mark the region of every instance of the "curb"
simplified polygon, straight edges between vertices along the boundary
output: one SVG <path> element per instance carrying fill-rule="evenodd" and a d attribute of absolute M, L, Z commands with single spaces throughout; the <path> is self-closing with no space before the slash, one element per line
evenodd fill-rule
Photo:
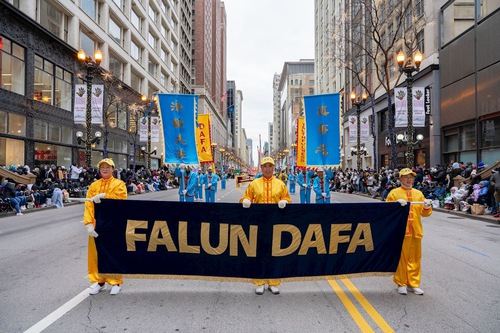
<path fill-rule="evenodd" d="M 23 215 L 29 214 L 46 210 L 52 210 L 56 209 L 55 207 L 51 206 L 46 206 L 48 207 L 33 208 L 29 208 L 23 211 L 22 210 Z M 0 212 L 0 218 L 11 216 L 16 216 L 15 214 L 15 210 L 8 210 L 10 211 Z M 64 203 L 64 207 L 80 204 L 80 202 L 67 202 L 69 203 Z"/>

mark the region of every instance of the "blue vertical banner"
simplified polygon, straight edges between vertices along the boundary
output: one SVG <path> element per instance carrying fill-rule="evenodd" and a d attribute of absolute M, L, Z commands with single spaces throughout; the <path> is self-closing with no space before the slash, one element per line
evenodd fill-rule
<path fill-rule="evenodd" d="M 304 96 L 306 132 L 306 140 L 307 144 L 306 151 L 306 155 L 307 165 L 312 167 L 317 166 L 337 165 L 340 164 L 340 156 L 339 152 L 340 142 L 340 124 L 339 120 L 340 104 L 340 97 L 338 93 L 331 94 Z"/>
<path fill-rule="evenodd" d="M 164 162 L 168 164 L 170 163 L 174 164 L 179 163 L 190 164 L 194 165 L 199 163 L 196 145 L 196 124 L 198 104 L 198 95 L 170 94 L 158 94 L 158 99 L 160 112 L 162 119 L 162 123 L 165 147 Z"/>

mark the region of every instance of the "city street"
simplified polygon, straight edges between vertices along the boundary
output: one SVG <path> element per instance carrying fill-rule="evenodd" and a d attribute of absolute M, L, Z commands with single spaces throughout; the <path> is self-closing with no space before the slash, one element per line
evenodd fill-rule
<path fill-rule="evenodd" d="M 499 294 L 500 274 L 500 225 L 436 211 L 428 218 L 423 218 L 424 227 L 422 288 L 425 292 L 424 296 L 398 294 L 391 276 L 364 277 L 300 282 L 284 282 L 280 287 L 281 295 L 273 295 L 268 291 L 261 296 L 256 295 L 252 284 L 230 282 L 171 279 L 125 279 L 121 293 L 115 296 L 109 295 L 109 289 L 94 296 L 88 296 L 87 259 L 87 233 L 82 223 L 83 204 L 73 204 L 61 209 L 45 209 L 19 216 L 10 215 L 0 219 L 0 332 L 220 332 L 486 332 L 500 332 Z M 246 185 L 236 189 L 235 180 L 230 180 L 226 190 L 218 190 L 217 200 L 221 202 L 239 202 Z M 130 196 L 128 200 L 178 200 L 177 189 Z M 332 204 L 343 202 L 371 202 L 372 198 L 332 192 Z M 299 193 L 291 195 L 293 203 L 299 204 Z"/>

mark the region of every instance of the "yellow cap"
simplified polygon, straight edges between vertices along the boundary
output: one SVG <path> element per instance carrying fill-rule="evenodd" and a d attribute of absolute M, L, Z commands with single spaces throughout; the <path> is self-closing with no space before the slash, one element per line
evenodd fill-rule
<path fill-rule="evenodd" d="M 414 178 L 416 175 L 416 173 L 412 171 L 412 170 L 408 168 L 405 168 L 400 171 L 399 170 L 399 175 L 400 177 L 403 176 L 411 174 Z"/>
<path fill-rule="evenodd" d="M 267 163 L 269 163 L 273 165 L 275 165 L 275 163 L 273 159 L 274 158 L 268 157 L 264 157 L 263 159 L 262 157 L 261 164 L 262 165 L 263 165 Z"/>
<path fill-rule="evenodd" d="M 113 167 L 114 169 L 115 167 L 115 165 L 112 159 L 110 158 L 104 158 L 106 159 L 102 159 L 97 165 L 98 169 L 101 165 L 101 164 L 105 163 Z"/>

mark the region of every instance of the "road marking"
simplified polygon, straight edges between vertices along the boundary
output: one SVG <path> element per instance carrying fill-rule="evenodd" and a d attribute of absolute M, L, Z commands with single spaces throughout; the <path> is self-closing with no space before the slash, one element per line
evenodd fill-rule
<path fill-rule="evenodd" d="M 372 328 L 366 321 L 355 306 L 347 296 L 339 285 L 335 280 L 327 280 L 339 298 L 342 302 L 349 313 L 362 332 L 375 332 Z"/>
<path fill-rule="evenodd" d="M 344 284 L 365 310 L 380 328 L 384 332 L 395 332 L 390 326 L 383 318 L 368 301 L 359 291 L 352 282 L 348 279 L 341 279 Z"/>
<path fill-rule="evenodd" d="M 64 304 L 53 312 L 44 318 L 23 333 L 36 333 L 41 332 L 73 308 L 79 304 L 89 296 L 89 290 L 87 287 L 86 289 L 69 301 Z"/>
<path fill-rule="evenodd" d="M 474 250 L 464 246 L 458 245 L 457 246 L 461 248 L 469 251 L 489 258 L 489 256 L 480 252 Z"/>

